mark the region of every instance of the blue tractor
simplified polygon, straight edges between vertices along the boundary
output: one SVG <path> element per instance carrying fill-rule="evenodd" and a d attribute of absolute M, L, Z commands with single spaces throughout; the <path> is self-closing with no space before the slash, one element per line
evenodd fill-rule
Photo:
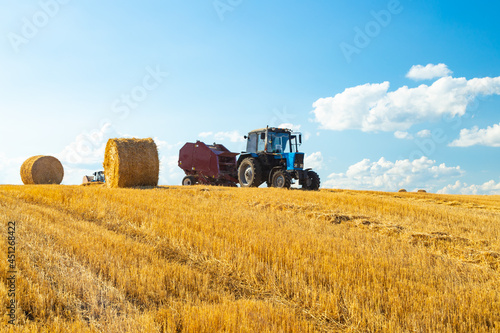
<path fill-rule="evenodd" d="M 292 132 L 292 130 L 283 128 L 268 127 L 262 129 L 252 130 L 245 138 L 247 141 L 247 147 L 245 152 L 241 153 L 237 161 L 238 179 L 241 187 L 257 187 L 266 182 L 268 187 L 289 188 L 294 180 L 297 180 L 304 190 L 318 190 L 320 186 L 320 179 L 317 173 L 309 169 L 304 169 L 304 153 L 299 152 L 299 146 L 302 142 L 301 134 Z"/>

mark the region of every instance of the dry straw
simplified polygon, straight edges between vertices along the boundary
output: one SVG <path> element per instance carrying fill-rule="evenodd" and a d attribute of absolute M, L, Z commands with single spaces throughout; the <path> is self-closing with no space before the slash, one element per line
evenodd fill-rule
<path fill-rule="evenodd" d="M 109 139 L 106 146 L 104 161 L 103 165 L 105 174 L 106 183 L 108 187 L 115 187 L 154 186 L 158 185 L 159 171 L 159 160 L 157 147 L 153 139 L 149 138 L 145 139 L 118 139 Z"/>
<path fill-rule="evenodd" d="M 64 168 L 57 158 L 50 156 L 37 155 L 29 158 L 22 164 L 20 172 L 22 181 L 25 185 L 38 184 L 59 184 L 62 182 L 64 175 Z"/>
<path fill-rule="evenodd" d="M 80 184 L 83 186 L 101 186 L 105 184 L 102 182 L 98 182 L 98 181 L 96 182 L 90 182 Z"/>

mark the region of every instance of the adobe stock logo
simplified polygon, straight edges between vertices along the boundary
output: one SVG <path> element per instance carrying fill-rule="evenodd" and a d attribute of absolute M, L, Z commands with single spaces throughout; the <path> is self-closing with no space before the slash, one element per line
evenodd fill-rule
<path fill-rule="evenodd" d="M 39 2 L 39 9 L 30 18 L 24 17 L 22 19 L 21 31 L 18 33 L 12 32 L 8 33 L 7 37 L 11 45 L 15 52 L 19 52 L 22 45 L 27 44 L 39 34 L 40 30 L 46 27 L 50 22 L 60 11 L 62 5 L 68 4 L 71 0 L 45 0 Z"/>
<path fill-rule="evenodd" d="M 369 12 L 374 19 L 365 24 L 364 30 L 357 26 L 354 29 L 355 35 L 353 41 L 353 45 L 345 42 L 340 43 L 339 46 L 348 64 L 352 62 L 352 56 L 355 54 L 360 54 L 362 49 L 364 49 L 369 46 L 373 39 L 377 37 L 381 33 L 382 29 L 386 27 L 391 23 L 394 16 L 401 14 L 404 8 L 403 8 L 398 0 L 390 0 L 387 5 L 387 9 L 384 9 L 377 12 L 373 11 Z"/>
<path fill-rule="evenodd" d="M 132 88 L 128 94 L 122 94 L 119 99 L 115 100 L 112 106 L 113 113 L 118 114 L 122 120 L 128 117 L 131 111 L 137 109 L 140 103 L 145 101 L 149 94 L 160 86 L 168 75 L 168 73 L 161 70 L 159 66 L 154 69 L 148 66 L 146 69 L 147 74 L 143 78 L 141 83 Z"/>
<path fill-rule="evenodd" d="M 224 21 L 225 16 L 226 12 L 231 12 L 235 10 L 235 8 L 236 8 L 242 4 L 243 0 L 217 0 L 213 1 L 213 6 L 219 17 L 220 21 Z"/>

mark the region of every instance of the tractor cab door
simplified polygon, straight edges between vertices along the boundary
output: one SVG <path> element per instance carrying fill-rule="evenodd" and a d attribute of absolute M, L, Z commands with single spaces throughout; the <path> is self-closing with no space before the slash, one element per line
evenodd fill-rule
<path fill-rule="evenodd" d="M 249 153 L 254 153 L 261 152 L 265 151 L 265 133 L 250 133 L 247 139 L 247 147 L 246 152 Z"/>
<path fill-rule="evenodd" d="M 262 152 L 266 150 L 266 137 L 265 133 L 259 133 L 258 136 L 258 142 L 257 151 Z"/>
<path fill-rule="evenodd" d="M 246 152 L 249 153 L 256 153 L 257 151 L 257 147 L 258 137 L 256 133 L 250 133 L 247 139 L 247 145 Z"/>

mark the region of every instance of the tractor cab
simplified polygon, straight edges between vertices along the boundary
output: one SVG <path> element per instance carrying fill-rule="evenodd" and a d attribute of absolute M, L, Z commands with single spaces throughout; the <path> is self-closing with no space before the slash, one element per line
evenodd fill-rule
<path fill-rule="evenodd" d="M 105 182 L 105 176 L 104 171 L 98 171 L 93 173 L 95 183 L 96 182 Z"/>
<path fill-rule="evenodd" d="M 290 187 L 293 178 L 298 180 L 300 185 L 307 189 L 319 189 L 319 178 L 316 173 L 308 169 L 304 171 L 304 154 L 298 150 L 302 142 L 301 134 L 285 128 L 268 127 L 249 132 L 248 136 L 244 136 L 247 141 L 247 150 L 241 154 L 238 160 L 238 177 L 241 186 L 258 186 L 264 182 L 269 186 L 280 187 Z"/>
<path fill-rule="evenodd" d="M 290 129 L 274 128 L 266 128 L 252 131 L 245 138 L 247 141 L 247 146 L 246 153 L 286 153 L 299 152 L 298 148 L 301 143 L 301 133 L 293 133 Z"/>

